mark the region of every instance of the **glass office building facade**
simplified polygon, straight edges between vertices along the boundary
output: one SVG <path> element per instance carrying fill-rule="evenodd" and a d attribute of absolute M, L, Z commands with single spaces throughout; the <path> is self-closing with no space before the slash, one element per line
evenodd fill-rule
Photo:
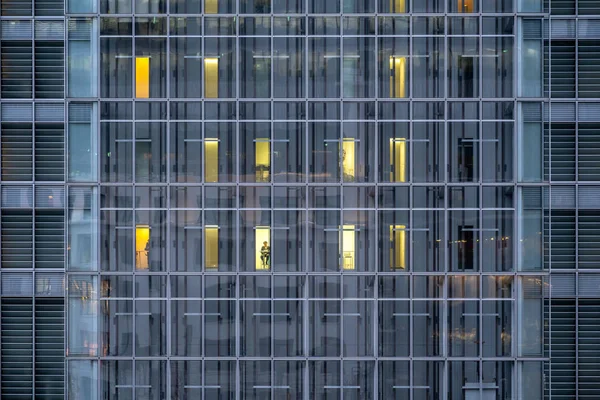
<path fill-rule="evenodd" d="M 0 394 L 3 399 L 145 400 L 248 399 L 572 400 L 600 398 L 600 340 L 597 335 L 600 301 L 600 144 L 600 18 L 600 6 L 593 0 L 69 0 L 0 0 L 0 81 L 0 281 Z"/>

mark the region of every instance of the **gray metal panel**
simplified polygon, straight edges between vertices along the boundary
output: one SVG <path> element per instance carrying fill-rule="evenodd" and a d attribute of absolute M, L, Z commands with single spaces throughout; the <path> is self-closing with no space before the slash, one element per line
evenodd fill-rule
<path fill-rule="evenodd" d="M 68 40 L 90 40 L 92 35 L 92 27 L 93 27 L 91 19 L 70 19 L 68 23 Z"/>
<path fill-rule="evenodd" d="M 551 274 L 551 298 L 567 298 L 575 296 L 575 274 Z"/>
<path fill-rule="evenodd" d="M 35 40 L 64 40 L 64 21 L 59 21 L 37 20 L 35 23 Z"/>
<path fill-rule="evenodd" d="M 553 186 L 551 189 L 551 208 L 562 209 L 575 209 L 575 186 Z"/>
<path fill-rule="evenodd" d="M 575 25 L 575 20 L 570 19 L 568 20 L 556 19 L 552 19 L 551 22 L 551 31 L 550 31 L 552 39 L 567 38 L 575 38 L 575 34 L 576 30 Z"/>
<path fill-rule="evenodd" d="M 64 103 L 36 103 L 35 113 L 36 121 L 43 122 L 64 122 Z"/>
<path fill-rule="evenodd" d="M 523 34 L 524 39 L 542 39 L 542 19 L 524 19 L 522 24 Z"/>
<path fill-rule="evenodd" d="M 32 273 L 23 273 L 3 272 L 1 276 L 2 280 L 2 296 L 31 296 L 33 292 L 33 282 Z"/>
<path fill-rule="evenodd" d="M 1 22 L 1 32 L 3 40 L 25 40 L 32 39 L 32 22 L 29 20 L 5 20 Z"/>
<path fill-rule="evenodd" d="M 578 38 L 600 38 L 600 20 L 594 19 L 580 19 L 578 22 Z"/>
<path fill-rule="evenodd" d="M 575 103 L 551 103 L 550 118 L 551 122 L 570 122 L 575 120 Z"/>
<path fill-rule="evenodd" d="M 33 186 L 3 186 L 1 191 L 2 197 L 1 205 L 5 208 L 32 208 L 33 202 Z"/>
<path fill-rule="evenodd" d="M 524 122 L 542 122 L 542 103 L 522 103 L 522 109 Z"/>
<path fill-rule="evenodd" d="M 585 122 L 596 122 L 600 121 L 600 103 L 580 103 L 578 112 L 579 116 L 579 120 Z"/>
<path fill-rule="evenodd" d="M 63 186 L 36 186 L 35 199 L 35 204 L 36 208 L 64 208 L 65 200 L 64 202 L 64 197 L 65 190 Z"/>
<path fill-rule="evenodd" d="M 35 282 L 35 296 L 42 296 L 63 297 L 65 293 L 65 277 L 64 273 L 36 273 Z"/>
<path fill-rule="evenodd" d="M 600 209 L 600 187 L 596 186 L 580 186 L 578 194 L 578 207 L 586 209 Z"/>
<path fill-rule="evenodd" d="M 88 103 L 69 103 L 69 114 L 68 118 L 70 123 L 90 123 L 92 119 L 92 104 Z"/>
<path fill-rule="evenodd" d="M 579 276 L 578 295 L 584 297 L 600 297 L 600 274 L 580 274 Z"/>
<path fill-rule="evenodd" d="M 1 114 L 3 122 L 31 122 L 33 119 L 32 103 L 3 103 L 1 106 Z"/>

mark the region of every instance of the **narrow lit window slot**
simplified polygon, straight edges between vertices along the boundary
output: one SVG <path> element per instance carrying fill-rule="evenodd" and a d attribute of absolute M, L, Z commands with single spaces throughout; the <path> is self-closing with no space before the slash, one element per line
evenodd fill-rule
<path fill-rule="evenodd" d="M 205 8 L 204 10 L 205 14 L 217 14 L 218 12 L 218 0 L 205 0 Z"/>
<path fill-rule="evenodd" d="M 406 91 L 407 71 L 407 61 L 406 57 L 402 56 L 390 56 L 390 98 L 403 98 L 407 97 Z"/>
<path fill-rule="evenodd" d="M 393 13 L 406 13 L 406 0 L 390 0 L 390 11 Z"/>
<path fill-rule="evenodd" d="M 136 257 L 135 261 L 136 269 L 139 270 L 145 270 L 149 269 L 149 257 L 150 235 L 151 231 L 149 225 L 136 225 L 135 238 Z"/>
<path fill-rule="evenodd" d="M 255 139 L 255 162 L 256 182 L 268 182 L 270 179 L 270 165 L 271 167 L 270 143 L 269 139 L 264 138 L 262 139 Z"/>
<path fill-rule="evenodd" d="M 406 225 L 390 225 L 390 268 L 393 270 L 402 270 L 406 269 Z"/>
<path fill-rule="evenodd" d="M 219 150 L 219 139 L 204 139 L 204 157 L 205 163 L 204 167 L 205 175 L 205 182 L 212 183 L 218 182 L 219 174 L 218 156 Z"/>
<path fill-rule="evenodd" d="M 271 249 L 270 245 L 271 241 L 270 234 L 270 227 L 266 226 L 259 226 L 255 228 L 255 251 L 256 257 L 255 262 L 256 270 L 269 270 L 271 265 Z"/>
<path fill-rule="evenodd" d="M 219 57 L 208 57 L 204 59 L 205 73 L 205 98 L 218 98 L 219 92 Z"/>
<path fill-rule="evenodd" d="M 356 176 L 355 174 L 356 156 L 355 158 L 356 148 L 356 139 L 350 138 L 344 138 L 342 142 L 342 149 L 341 153 L 342 163 L 342 169 L 343 177 L 344 181 L 354 181 Z"/>
<path fill-rule="evenodd" d="M 214 225 L 208 225 L 204 227 L 205 254 L 205 269 L 217 269 L 219 262 L 219 227 Z"/>
<path fill-rule="evenodd" d="M 390 138 L 390 161 L 391 165 L 390 182 L 406 182 L 406 160 L 407 142 L 405 138 Z"/>
<path fill-rule="evenodd" d="M 136 68 L 136 98 L 150 98 L 150 75 L 150 57 L 136 57 L 135 70 Z"/>
<path fill-rule="evenodd" d="M 463 13 L 473 13 L 474 11 L 474 0 L 457 0 L 458 4 L 458 12 Z"/>
<path fill-rule="evenodd" d="M 355 264 L 356 238 L 356 229 L 355 225 L 343 225 L 341 231 L 341 265 L 343 270 L 355 270 L 356 268 Z"/>

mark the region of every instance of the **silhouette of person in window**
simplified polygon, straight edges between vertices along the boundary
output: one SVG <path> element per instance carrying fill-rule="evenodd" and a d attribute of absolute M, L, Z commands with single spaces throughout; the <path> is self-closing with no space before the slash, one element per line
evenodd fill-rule
<path fill-rule="evenodd" d="M 270 263 L 270 246 L 269 246 L 267 241 L 264 241 L 262 246 L 260 250 L 260 255 L 263 268 L 264 267 L 268 266 Z"/>

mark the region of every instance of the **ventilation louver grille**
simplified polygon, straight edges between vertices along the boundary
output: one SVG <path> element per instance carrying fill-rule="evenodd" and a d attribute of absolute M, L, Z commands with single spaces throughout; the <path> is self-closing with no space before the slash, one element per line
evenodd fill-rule
<path fill-rule="evenodd" d="M 1 47 L 1 63 L 2 67 L 1 84 L 1 92 L 2 98 L 32 98 L 32 77 L 32 46 L 30 41 L 3 41 Z"/>
<path fill-rule="evenodd" d="M 60 400 L 64 399 L 64 300 L 61 298 L 37 298 L 35 306 L 35 382 L 36 400 Z"/>

